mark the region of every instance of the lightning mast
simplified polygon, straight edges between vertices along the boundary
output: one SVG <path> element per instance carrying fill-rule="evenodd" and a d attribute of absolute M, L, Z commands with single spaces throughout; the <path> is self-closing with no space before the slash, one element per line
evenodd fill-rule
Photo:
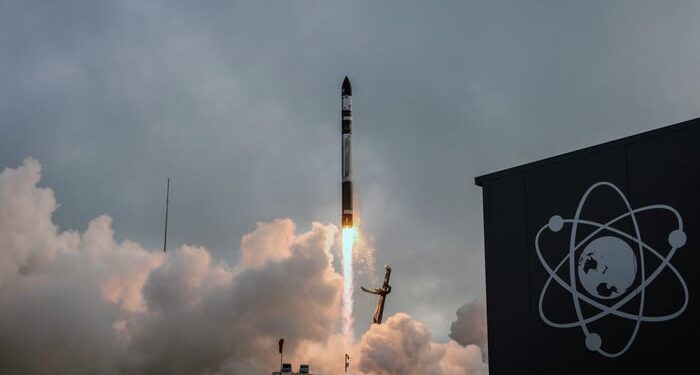
<path fill-rule="evenodd" d="M 164 254 L 166 252 L 167 240 L 168 218 L 169 198 L 169 179 L 170 181 L 169 177 L 167 180 L 166 195 L 166 199 L 165 220 L 164 239 L 163 246 L 163 250 Z"/>

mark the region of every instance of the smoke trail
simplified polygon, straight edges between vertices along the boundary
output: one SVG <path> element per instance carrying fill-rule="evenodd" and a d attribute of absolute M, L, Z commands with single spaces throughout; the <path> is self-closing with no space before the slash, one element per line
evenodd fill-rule
<path fill-rule="evenodd" d="M 0 170 L 0 374 L 161 374 L 234 375 L 269 372 L 279 367 L 277 341 L 283 336 L 287 344 L 285 357 L 294 364 L 310 363 L 313 373 L 343 374 L 345 353 L 351 357 L 348 373 L 372 375 L 400 374 L 405 375 L 484 375 L 487 368 L 478 346 L 433 342 L 425 326 L 401 312 L 379 325 L 372 325 L 357 342 L 353 339 L 352 302 L 355 272 L 362 268 L 363 237 L 358 227 L 343 231 L 345 281 L 333 266 L 337 227 L 314 222 L 307 232 L 299 233 L 291 218 L 260 223 L 240 240 L 239 258 L 233 265 L 214 260 L 205 248 L 187 245 L 173 246 L 165 256 L 160 249 L 149 249 L 131 240 L 116 241 L 111 218 L 104 215 L 91 220 L 84 231 L 62 230 L 51 221 L 58 204 L 51 189 L 39 187 L 42 166 L 35 159 L 26 159 L 20 167 Z M 452 334 L 471 338 L 472 324 L 456 324 Z M 458 320 L 471 320 L 479 315 L 468 314 Z"/>
<path fill-rule="evenodd" d="M 344 279 L 343 300 L 343 312 L 342 333 L 352 341 L 353 337 L 353 319 L 352 315 L 353 309 L 353 292 L 354 288 L 353 275 L 353 246 L 356 235 L 354 228 L 343 228 L 342 232 L 343 254 L 343 275 Z"/>

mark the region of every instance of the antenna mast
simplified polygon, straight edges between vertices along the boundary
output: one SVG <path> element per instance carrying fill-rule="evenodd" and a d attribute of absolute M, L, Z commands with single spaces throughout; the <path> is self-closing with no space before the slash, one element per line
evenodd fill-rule
<path fill-rule="evenodd" d="M 163 252 L 166 252 L 167 244 L 167 239 L 168 219 L 169 198 L 169 183 L 170 179 L 168 177 L 167 181 L 166 196 L 166 200 L 165 221 L 164 237 L 163 248 Z"/>

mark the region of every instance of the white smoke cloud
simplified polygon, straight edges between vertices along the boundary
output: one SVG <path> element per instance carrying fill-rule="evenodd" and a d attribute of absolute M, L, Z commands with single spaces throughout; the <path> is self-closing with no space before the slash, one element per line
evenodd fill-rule
<path fill-rule="evenodd" d="M 5 169 L 0 174 L 0 373 L 17 374 L 228 374 L 269 373 L 278 366 L 277 339 L 285 337 L 285 356 L 294 363 L 310 363 L 314 372 L 342 373 L 344 353 L 351 354 L 353 372 L 361 371 L 368 374 L 481 374 L 485 369 L 479 348 L 473 345 L 463 347 L 455 342 L 433 343 L 425 327 L 404 314 L 398 314 L 380 326 L 374 325 L 356 344 L 339 334 L 341 311 L 342 278 L 333 266 L 332 250 L 338 237 L 336 226 L 316 223 L 307 232 L 299 234 L 292 220 L 284 219 L 261 223 L 241 240 L 239 263 L 232 265 L 213 261 L 207 249 L 191 245 L 183 245 L 166 254 L 131 241 L 115 242 L 110 217 L 103 215 L 92 220 L 85 231 L 60 231 L 51 219 L 58 205 L 51 189 L 38 187 L 41 171 L 39 161 L 29 158 L 17 169 Z"/>
<path fill-rule="evenodd" d="M 123 319 L 146 309 L 141 291 L 151 271 L 163 263 L 163 256 L 156 252 L 147 252 L 138 244 L 127 240 L 119 244 L 114 241 L 109 217 L 101 216 L 91 221 L 83 234 L 73 231 L 59 232 L 50 218 L 57 206 L 52 190 L 37 187 L 41 170 L 40 164 L 35 159 L 26 159 L 21 167 L 0 172 L 0 373 L 15 374 L 66 373 L 118 373 L 118 365 L 128 349 L 120 335 Z"/>
<path fill-rule="evenodd" d="M 359 369 L 365 373 L 381 375 L 387 374 L 418 375 L 426 374 L 435 375 L 474 375 L 487 373 L 487 367 L 482 363 L 481 350 L 477 345 L 468 345 L 464 347 L 453 341 L 445 343 L 436 343 L 431 341 L 431 335 L 423 324 L 402 313 L 397 313 L 381 325 L 373 325 L 360 341 L 360 356 Z"/>

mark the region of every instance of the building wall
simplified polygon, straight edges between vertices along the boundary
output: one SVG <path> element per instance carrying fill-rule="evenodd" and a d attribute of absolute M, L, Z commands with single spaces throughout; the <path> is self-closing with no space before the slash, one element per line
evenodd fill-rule
<path fill-rule="evenodd" d="M 693 121 L 479 178 L 476 182 L 483 187 L 486 275 L 490 373 L 494 375 L 515 374 L 651 374 L 680 372 L 682 368 L 697 368 L 695 354 L 700 346 L 700 316 L 697 269 L 700 264 L 700 120 Z"/>

